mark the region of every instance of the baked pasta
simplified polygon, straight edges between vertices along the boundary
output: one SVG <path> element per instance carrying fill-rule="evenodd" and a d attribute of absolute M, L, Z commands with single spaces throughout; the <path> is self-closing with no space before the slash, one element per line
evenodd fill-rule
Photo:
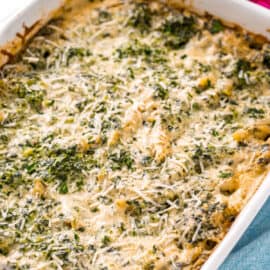
<path fill-rule="evenodd" d="M 67 2 L 60 14 L 43 27 L 19 55 L 0 70 L 0 268 L 21 270 L 32 269 L 154 270 L 199 269 L 225 235 L 233 221 L 264 179 L 269 168 L 270 152 L 270 48 L 268 43 L 242 30 L 226 26 L 216 18 L 199 16 L 189 11 L 178 9 L 168 3 L 153 1 L 95 1 L 78 0 Z"/>

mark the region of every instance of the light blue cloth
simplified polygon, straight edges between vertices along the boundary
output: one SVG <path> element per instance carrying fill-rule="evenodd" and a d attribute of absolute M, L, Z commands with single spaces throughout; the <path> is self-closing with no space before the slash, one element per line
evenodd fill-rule
<path fill-rule="evenodd" d="M 270 197 L 246 232 L 243 236 L 219 270 L 270 270 Z"/>

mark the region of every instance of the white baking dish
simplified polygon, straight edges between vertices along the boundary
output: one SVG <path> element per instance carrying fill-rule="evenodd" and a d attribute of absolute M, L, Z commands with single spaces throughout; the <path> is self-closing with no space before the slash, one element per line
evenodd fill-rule
<path fill-rule="evenodd" d="M 26 6 L 0 24 L 0 48 L 5 49 L 0 51 L 0 65 L 7 61 L 11 54 L 16 53 L 26 40 L 30 38 L 51 16 L 55 10 L 63 4 L 63 0 L 29 0 Z M 263 36 L 270 39 L 270 11 L 245 0 L 226 0 L 222 1 L 214 0 L 193 0 L 188 1 L 182 0 L 163 0 L 171 3 L 184 5 L 195 10 L 200 13 L 207 12 L 220 18 L 230 23 L 236 24 L 252 32 Z M 203 266 L 201 270 L 214 270 L 218 268 L 243 234 L 270 195 L 270 173 L 260 187 L 244 208 L 235 221 L 226 236 Z"/>

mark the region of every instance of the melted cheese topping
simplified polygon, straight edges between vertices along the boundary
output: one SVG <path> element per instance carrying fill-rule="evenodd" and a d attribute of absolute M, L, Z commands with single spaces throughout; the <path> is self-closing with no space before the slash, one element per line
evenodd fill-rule
<path fill-rule="evenodd" d="M 270 147 L 268 138 L 270 134 L 270 74 L 270 45 L 257 42 L 253 36 L 227 28 L 219 20 L 199 17 L 186 11 L 180 11 L 156 2 L 138 3 L 104 1 L 100 2 L 80 0 L 67 3 L 60 17 L 54 19 L 42 29 L 16 61 L 7 65 L 1 70 L 0 93 L 0 262 L 1 268 L 28 269 L 128 269 L 132 270 L 199 269 L 226 233 L 234 219 L 264 179 L 270 160 Z"/>

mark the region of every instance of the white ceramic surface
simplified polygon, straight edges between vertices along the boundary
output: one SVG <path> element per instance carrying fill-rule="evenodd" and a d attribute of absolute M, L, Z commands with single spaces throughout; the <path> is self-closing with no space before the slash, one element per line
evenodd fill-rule
<path fill-rule="evenodd" d="M 253 3 L 245 0 L 188 0 L 197 8 L 201 10 L 205 10 L 208 12 L 229 22 L 235 23 L 252 32 L 258 34 L 260 34 L 270 39 L 270 10 L 258 5 Z"/>
<path fill-rule="evenodd" d="M 190 0 L 185 3 L 192 4 L 198 11 L 206 11 L 229 22 L 235 23 L 255 33 L 263 35 L 270 39 L 270 11 L 264 8 L 244 0 Z M 10 4 L 7 13 L 0 12 L 0 46 L 13 39 L 17 33 L 22 31 L 22 25 L 30 26 L 41 18 L 46 18 L 50 12 L 60 6 L 63 0 L 9 0 L 13 2 L 21 3 L 15 7 Z M 243 234 L 267 199 L 270 194 L 270 174 L 268 176 L 255 194 L 237 218 L 230 230 L 222 242 L 221 242 L 202 268 L 202 270 L 216 270 L 221 264 Z M 176 1 L 183 1 L 181 0 L 173 0 Z M 21 4 L 23 1 L 24 5 Z"/>
<path fill-rule="evenodd" d="M 10 0 L 8 1 L 0 1 L 0 28 L 4 25 L 6 20 L 10 17 L 14 15 L 19 10 L 24 8 L 31 0 L 23 0 L 25 1 L 17 0 Z"/>
<path fill-rule="evenodd" d="M 251 199 L 238 216 L 225 237 L 204 265 L 201 270 L 216 270 L 222 264 L 225 259 L 244 233 L 253 220 L 268 198 L 270 194 L 270 173 L 268 175 L 257 191 Z"/>
<path fill-rule="evenodd" d="M 9 4 L 5 3 L 1 3 L 4 0 L 0 0 L 0 4 L 1 10 L 0 15 L 2 16 L 0 22 L 0 46 L 5 44 L 13 39 L 18 32 L 23 33 L 23 25 L 29 27 L 41 18 L 45 21 L 49 14 L 53 11 L 57 9 L 63 2 L 63 0 L 10 0 Z M 6 9 L 8 14 L 3 13 L 2 4 Z"/>

